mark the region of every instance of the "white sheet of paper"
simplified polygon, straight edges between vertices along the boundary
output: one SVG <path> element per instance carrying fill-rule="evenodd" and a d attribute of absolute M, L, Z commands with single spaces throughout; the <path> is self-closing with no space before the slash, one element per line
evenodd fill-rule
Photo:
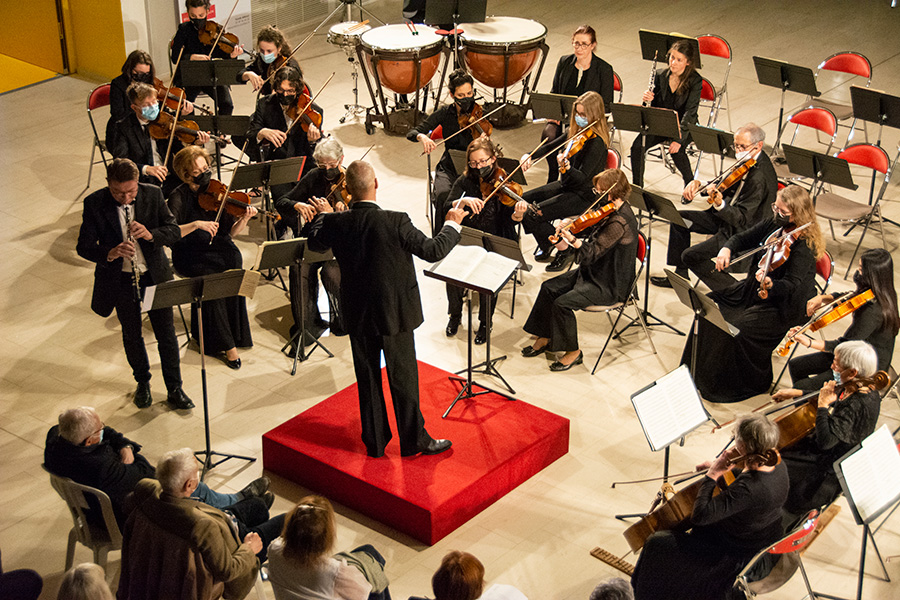
<path fill-rule="evenodd" d="M 141 312 L 144 313 L 148 312 L 153 306 L 153 302 L 155 297 L 156 285 L 146 286 L 144 297 L 141 306 Z"/>
<path fill-rule="evenodd" d="M 700 398 L 686 365 L 681 366 L 657 380 L 655 385 L 632 397 L 633 405 L 653 451 L 657 451 L 664 448 L 708 420 L 708 416 L 704 409 Z"/>
<path fill-rule="evenodd" d="M 840 462 L 840 468 L 854 504 L 862 520 L 869 523 L 871 517 L 890 505 L 900 493 L 900 453 L 886 425 L 881 427 L 863 441 L 860 449 L 852 455 Z"/>

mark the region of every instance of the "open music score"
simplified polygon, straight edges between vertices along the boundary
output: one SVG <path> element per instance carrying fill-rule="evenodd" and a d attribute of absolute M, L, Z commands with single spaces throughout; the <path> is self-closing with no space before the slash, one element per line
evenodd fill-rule
<path fill-rule="evenodd" d="M 879 429 L 862 441 L 859 448 L 854 450 L 835 462 L 835 469 L 858 524 L 869 523 L 894 504 L 900 497 L 900 452 L 886 425 L 882 425 Z"/>
<path fill-rule="evenodd" d="M 495 293 L 504 286 L 511 274 L 518 266 L 518 262 L 494 252 L 490 252 L 479 246 L 469 246 L 457 245 L 444 259 L 429 269 L 431 275 L 446 281 L 449 278 L 468 282 L 479 288 Z"/>
<path fill-rule="evenodd" d="M 703 406 L 698 392 L 686 365 L 682 365 L 643 389 L 632 394 L 631 400 L 647 439 L 653 451 L 658 451 L 667 447 L 697 427 L 708 421 L 709 417 Z"/>

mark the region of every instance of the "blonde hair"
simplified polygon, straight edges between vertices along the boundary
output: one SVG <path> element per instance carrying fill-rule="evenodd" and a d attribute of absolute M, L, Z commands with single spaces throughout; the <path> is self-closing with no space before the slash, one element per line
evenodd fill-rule
<path fill-rule="evenodd" d="M 607 120 L 604 102 L 601 95 L 594 91 L 588 91 L 577 98 L 573 104 L 570 119 L 569 135 L 572 135 L 581 128 L 575 123 L 575 106 L 580 104 L 589 123 L 595 123 L 591 128 L 595 134 L 601 138 L 608 147 L 610 142 L 609 125 Z"/>
<path fill-rule="evenodd" d="M 185 183 L 190 183 L 192 180 L 190 173 L 193 169 L 197 158 L 202 156 L 206 161 L 208 166 L 211 162 L 210 154 L 201 146 L 193 145 L 189 145 L 178 152 L 173 159 L 173 168 L 177 176 Z"/>
<path fill-rule="evenodd" d="M 113 596 L 105 579 L 105 573 L 102 567 L 93 563 L 83 563 L 70 569 L 64 574 L 56 600 L 113 600 Z"/>
<path fill-rule="evenodd" d="M 796 185 L 789 185 L 778 192 L 778 196 L 791 211 L 792 221 L 795 226 L 801 226 L 809 223 L 809 226 L 800 233 L 800 237 L 804 238 L 818 260 L 825 252 L 825 241 L 816 218 L 815 207 L 806 189 Z"/>

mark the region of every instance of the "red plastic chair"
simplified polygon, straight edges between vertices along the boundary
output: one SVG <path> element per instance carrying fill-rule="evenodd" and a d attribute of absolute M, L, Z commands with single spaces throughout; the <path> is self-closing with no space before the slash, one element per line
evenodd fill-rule
<path fill-rule="evenodd" d="M 100 139 L 93 117 L 93 111 L 104 107 L 108 107 L 110 103 L 110 84 L 106 83 L 93 89 L 90 93 L 87 99 L 87 113 L 93 132 L 93 137 L 91 155 L 89 161 L 89 170 L 86 190 L 90 185 L 93 165 L 102 161 L 105 167 L 106 165 L 105 150 L 106 152 L 105 139 Z M 94 160 L 95 153 L 98 148 L 100 151 L 100 156 L 101 160 L 97 161 Z"/>
<path fill-rule="evenodd" d="M 620 168 L 621 162 L 621 157 L 618 151 L 610 147 L 608 150 L 607 169 L 616 169 Z"/>
<path fill-rule="evenodd" d="M 697 37 L 699 45 L 699 50 L 701 55 L 724 59 L 727 61 L 721 85 L 714 87 L 716 98 L 715 112 L 717 116 L 720 109 L 725 110 L 728 114 L 729 130 L 732 130 L 730 114 L 727 104 L 727 84 L 733 59 L 732 49 L 729 43 L 723 37 L 713 34 L 706 34 Z M 723 109 L 723 103 L 727 105 Z"/>
<path fill-rule="evenodd" d="M 806 108 L 798 111 L 789 117 L 782 130 L 775 144 L 776 149 L 780 148 L 781 140 L 789 125 L 794 125 L 795 129 L 789 144 L 793 146 L 801 126 L 807 127 L 830 136 L 825 153 L 830 153 L 836 139 L 837 127 L 837 120 L 834 114 L 826 108 Z M 778 177 L 785 178 L 802 179 L 791 174 L 786 164 L 776 163 L 775 168 Z"/>
<path fill-rule="evenodd" d="M 817 80 L 821 71 L 829 71 L 861 77 L 866 79 L 866 89 L 871 85 L 872 69 L 871 62 L 862 54 L 850 51 L 845 51 L 834 54 L 818 65 L 815 75 Z M 850 130 L 848 134 L 847 144 L 849 144 L 855 131 L 857 120 L 854 116 L 851 104 L 833 99 L 820 96 L 816 98 L 808 98 L 811 107 L 827 108 L 834 113 L 839 122 L 846 121 L 853 117 L 852 123 L 848 126 Z M 863 128 L 868 142 L 866 123 L 864 121 Z"/>
<path fill-rule="evenodd" d="M 617 103 L 621 103 L 623 96 L 623 88 L 622 81 L 619 75 L 614 71 L 613 75 L 614 79 L 613 84 L 613 88 L 614 92 L 618 92 L 618 96 Z M 617 135 L 619 144 L 621 147 L 621 132 L 617 132 L 614 122 L 611 122 L 610 129 L 610 139 L 612 140 L 614 135 Z M 610 107 L 605 107 L 609 112 Z"/>

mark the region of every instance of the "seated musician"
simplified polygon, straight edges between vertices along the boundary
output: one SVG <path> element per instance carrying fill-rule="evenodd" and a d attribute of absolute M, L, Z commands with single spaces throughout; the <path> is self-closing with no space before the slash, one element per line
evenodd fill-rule
<path fill-rule="evenodd" d="M 596 197 L 591 187 L 593 177 L 605 169 L 608 161 L 609 130 L 603 99 L 597 92 L 589 91 L 580 96 L 574 103 L 568 131 L 571 142 L 562 146 L 555 156 L 562 175 L 561 179 L 525 192 L 524 199 L 532 206 L 520 216 L 525 231 L 534 235 L 538 248 L 534 258 L 539 262 L 550 262 L 553 248 L 549 238 L 554 229 L 552 221 L 579 214 L 588 208 Z M 570 248 L 558 253 L 557 258 L 546 269 L 552 272 L 566 269 L 574 258 L 574 251 Z M 553 151 L 565 138 L 546 144 L 529 159 L 524 158 L 523 172 L 529 168 L 532 162 Z"/>
<path fill-rule="evenodd" d="M 305 236 L 307 225 L 315 218 L 316 210 L 312 204 L 313 198 L 326 198 L 338 213 L 347 209 L 341 190 L 344 182 L 342 164 L 344 156 L 341 144 L 333 136 L 327 136 L 317 144 L 313 154 L 316 166 L 307 172 L 288 194 L 277 199 L 274 206 L 282 214 L 282 222 L 298 237 Z M 305 301 L 307 320 L 312 319 L 312 324 L 322 330 L 330 328 L 333 335 L 345 335 L 340 313 L 340 271 L 336 260 L 323 263 L 303 264 L 299 271 L 294 265 L 289 268 L 290 295 L 294 322 L 291 332 L 292 338 L 301 321 L 300 308 Z M 323 320 L 318 309 L 319 271 L 329 302 L 330 322 Z M 305 278 L 308 292 L 304 298 L 302 289 Z"/>
<path fill-rule="evenodd" d="M 157 121 L 160 110 L 156 89 L 152 85 L 137 82 L 129 85 L 127 92 L 131 110 L 125 118 L 117 122 L 109 121 L 107 128 L 107 146 L 111 154 L 116 158 L 128 158 L 136 164 L 140 172 L 140 183 L 151 183 L 162 186 L 164 194 L 177 186 L 177 182 L 163 162 L 169 143 L 168 138 L 153 139 L 148 128 L 151 122 Z M 195 143 L 204 144 L 210 139 L 207 133 L 198 130 Z M 174 139 L 172 145 L 172 155 L 183 147 L 181 141 Z"/>
<path fill-rule="evenodd" d="M 270 25 L 260 30 L 257 36 L 257 55 L 238 76 L 239 80 L 249 82 L 254 91 L 259 91 L 262 96 L 266 96 L 272 93 L 272 87 L 271 80 L 267 81 L 276 70 L 286 65 L 297 69 L 302 80 L 302 71 L 298 63 L 293 57 L 288 58 L 292 50 L 284 35 L 277 27 Z M 308 87 L 304 92 L 309 94 Z"/>
<path fill-rule="evenodd" d="M 613 103 L 614 73 L 613 68 L 605 61 L 594 54 L 597 43 L 595 29 L 589 25 L 580 25 L 573 34 L 572 39 L 573 54 L 562 56 L 557 64 L 550 93 L 578 96 L 588 91 L 598 92 L 602 96 L 605 107 Z M 544 127 L 541 138 L 549 143 L 563 134 L 563 126 L 559 121 L 551 120 Z M 553 156 L 547 155 L 548 171 L 548 184 L 559 179 L 558 166 Z"/>
<path fill-rule="evenodd" d="M 172 247 L 172 261 L 175 268 L 183 277 L 194 277 L 223 272 L 230 269 L 241 269 L 242 255 L 232 238 L 243 232 L 249 221 L 258 211 L 250 205 L 237 218 L 224 209 L 217 221 L 218 206 L 201 205 L 201 194 L 206 191 L 211 179 L 210 155 L 202 147 L 190 146 L 177 153 L 174 160 L 174 170 L 183 183 L 172 192 L 167 201 L 170 209 L 180 227 L 182 239 Z M 244 296 L 236 296 L 203 302 L 204 351 L 207 355 L 218 356 L 232 369 L 240 369 L 241 362 L 237 348 L 252 347 L 252 339 Z M 192 337 L 199 341 L 199 328 L 195 305 L 191 307 Z M 206 195 L 216 205 L 216 197 Z"/>
<path fill-rule="evenodd" d="M 421 142 L 425 154 L 430 154 L 438 145 L 429 135 L 440 125 L 442 133 L 442 138 L 449 141 L 443 144 L 444 150 L 438 162 L 434 167 L 433 195 L 432 200 L 435 214 L 444 214 L 441 210 L 444 206 L 453 184 L 459 177 L 448 150 L 467 151 L 468 144 L 476 137 L 480 136 L 476 125 L 459 135 L 453 135 L 461 131 L 460 122 L 476 108 L 474 82 L 471 75 L 463 69 L 457 69 L 448 76 L 448 91 L 452 102 L 437 109 L 417 126 L 407 133 L 407 139 L 413 142 Z M 435 219 L 433 225 L 433 233 L 436 234 L 442 227 L 441 219 Z"/>
<path fill-rule="evenodd" d="M 888 251 L 881 248 L 865 250 L 860 257 L 858 270 L 852 276 L 857 289 L 845 294 L 819 294 L 807 303 L 807 313 L 810 317 L 820 308 L 838 299 L 842 302 L 870 290 L 874 298 L 852 312 L 850 325 L 844 333 L 836 339 L 826 341 L 801 333 L 794 337 L 795 342 L 819 352 L 797 356 L 789 361 L 788 365 L 794 388 L 805 391 L 815 391 L 832 377 L 830 366 L 835 348 L 842 342 L 852 340 L 864 340 L 874 348 L 877 355 L 877 368 L 887 372 L 890 367 L 896 337 L 900 327 L 892 257 Z M 797 332 L 799 328 L 789 331 L 789 336 Z"/>
<path fill-rule="evenodd" d="M 816 259 L 824 253 L 824 240 L 816 220 L 815 209 L 807 190 L 792 184 L 779 192 L 772 207 L 773 215 L 747 230 L 732 237 L 726 242 L 716 258 L 716 269 L 720 271 L 728 267 L 736 253 L 757 248 L 768 239 L 772 240 L 803 225 L 810 224 L 785 242 L 771 247 L 776 251 L 763 250 L 745 260 L 752 260 L 759 266 L 745 280 L 709 295 L 718 303 L 724 318 L 740 331 L 734 338 L 705 319 L 699 319 L 698 326 L 695 383 L 705 399 L 712 402 L 736 402 L 766 392 L 772 381 L 772 353 L 790 328 L 804 321 L 807 300 L 813 297 Z M 690 365 L 692 361 L 693 332 L 687 338 L 681 363 Z"/>
<path fill-rule="evenodd" d="M 751 158 L 756 162 L 739 182 L 734 184 L 720 194 L 715 193 L 715 186 L 711 185 L 706 188 L 712 206 L 704 210 L 687 210 L 680 213 L 689 225 L 689 229 L 671 224 L 669 230 L 667 264 L 676 268 L 674 272 L 688 279 L 688 269 L 697 274 L 702 281 L 713 290 L 723 289 L 737 281 L 729 274 L 715 270 L 712 260 L 728 238 L 749 228 L 763 219 L 768 214 L 768 208 L 775 199 L 777 191 L 777 178 L 771 161 L 763 150 L 765 131 L 751 122 L 737 130 L 734 136 L 734 146 L 738 163 Z M 683 189 L 683 197 L 688 201 L 694 200 L 702 184 L 695 179 Z M 659 287 L 672 287 L 665 275 L 652 277 L 650 282 Z M 691 246 L 691 233 L 707 234 L 712 237 Z"/>
<path fill-rule="evenodd" d="M 842 489 L 833 470 L 833 463 L 875 430 L 880 411 L 881 397 L 877 390 L 863 385 L 854 393 L 836 390 L 836 384 L 845 384 L 856 377 L 870 377 L 877 371 L 877 356 L 873 347 L 864 341 L 854 340 L 841 343 L 835 349 L 830 370 L 834 378 L 825 382 L 818 395 L 814 430 L 799 442 L 781 452 L 790 478 L 790 491 L 785 507 L 788 512 L 797 515 L 828 504 L 837 497 Z"/>
<path fill-rule="evenodd" d="M 690 532 L 657 531 L 647 539 L 635 567 L 632 579 L 636 600 L 720 600 L 725 598 L 740 570 L 758 551 L 781 538 L 781 509 L 788 492 L 788 473 L 783 463 L 769 466 L 763 457 L 768 453 L 772 453 L 779 439 L 779 428 L 764 415 L 752 414 L 739 418 L 734 430 L 735 447 L 719 455 L 714 461 L 698 465 L 698 470 L 708 468 L 695 501 L 689 522 Z M 728 460 L 746 455 L 745 468 L 716 496 L 714 492 L 722 477 L 732 469 Z"/>
<path fill-rule="evenodd" d="M 600 201 L 600 207 L 612 202 L 616 208 L 613 212 L 577 237 L 567 230 L 565 221 L 557 228 L 558 246 L 574 248 L 578 268 L 548 280 L 543 283 L 524 329 L 535 337 L 530 345 L 521 350 L 524 357 L 532 357 L 548 352 L 565 353 L 549 366 L 552 371 L 564 371 L 583 362 L 583 354 L 579 348 L 574 310 L 593 305 L 609 305 L 625 300 L 634 276 L 638 237 L 637 223 L 631 208 L 625 201 L 630 193 L 630 186 L 622 170 L 612 169 L 596 175 L 593 180 L 595 194 L 600 194 L 611 188 L 607 198 Z M 520 215 L 528 205 L 522 201 L 515 208 Z"/>
<path fill-rule="evenodd" d="M 444 214 L 454 206 L 467 209 L 469 213 L 463 221 L 463 225 L 512 240 L 518 240 L 512 217 L 516 200 L 508 196 L 501 196 L 499 191 L 486 204 L 483 189 L 493 190 L 493 181 L 497 180 L 498 171 L 496 147 L 489 137 L 479 137 L 469 143 L 467 150 L 467 171 L 455 181 L 440 214 Z M 449 321 L 445 331 L 448 338 L 456 335 L 461 321 L 464 292 L 463 288 L 447 284 L 447 290 Z M 479 306 L 479 326 L 474 340 L 475 344 L 484 344 L 487 336 L 487 327 L 491 322 L 496 303 L 491 303 L 491 314 L 487 313 L 487 299 L 482 295 Z"/>
<path fill-rule="evenodd" d="M 121 74 L 110 81 L 110 120 L 119 121 L 131 114 L 131 104 L 127 96 L 127 89 L 130 84 L 136 82 L 144 83 L 153 86 L 156 79 L 155 67 L 149 53 L 142 50 L 134 50 L 128 56 L 121 70 Z M 183 105 L 181 111 L 182 115 L 192 114 L 194 108 L 193 104 L 186 100 Z"/>
<path fill-rule="evenodd" d="M 243 46 L 237 45 L 230 54 L 219 47 L 214 49 L 209 45 L 204 44 L 199 40 L 200 32 L 207 26 L 207 19 L 210 7 L 210 0 L 185 0 L 185 6 L 189 20 L 180 24 L 172 41 L 170 56 L 174 65 L 181 54 L 181 60 L 203 60 L 236 58 L 243 53 Z M 183 86 L 181 69 L 176 68 L 173 80 L 176 86 L 184 88 L 187 99 L 193 102 L 199 93 L 203 92 L 215 100 L 219 115 L 232 115 L 234 107 L 229 86 L 225 85 L 214 87 L 210 86 L 188 87 Z"/>
<path fill-rule="evenodd" d="M 691 140 L 687 125 L 697 123 L 697 113 L 701 99 L 702 85 L 702 78 L 695 68 L 694 48 L 687 40 L 677 40 L 671 47 L 667 55 L 668 68 L 655 72 L 653 88 L 643 93 L 643 102 L 649 102 L 651 107 L 673 109 L 678 113 L 681 130 L 681 138 L 677 140 L 670 140 L 657 136 L 647 135 L 644 141 L 644 151 L 657 144 L 669 142 L 667 151 L 687 186 L 693 179 L 693 174 L 686 149 Z M 642 137 L 637 135 L 631 148 L 631 160 L 634 184 L 643 187 L 643 176 L 645 164 L 645 156 L 641 149 Z"/>

